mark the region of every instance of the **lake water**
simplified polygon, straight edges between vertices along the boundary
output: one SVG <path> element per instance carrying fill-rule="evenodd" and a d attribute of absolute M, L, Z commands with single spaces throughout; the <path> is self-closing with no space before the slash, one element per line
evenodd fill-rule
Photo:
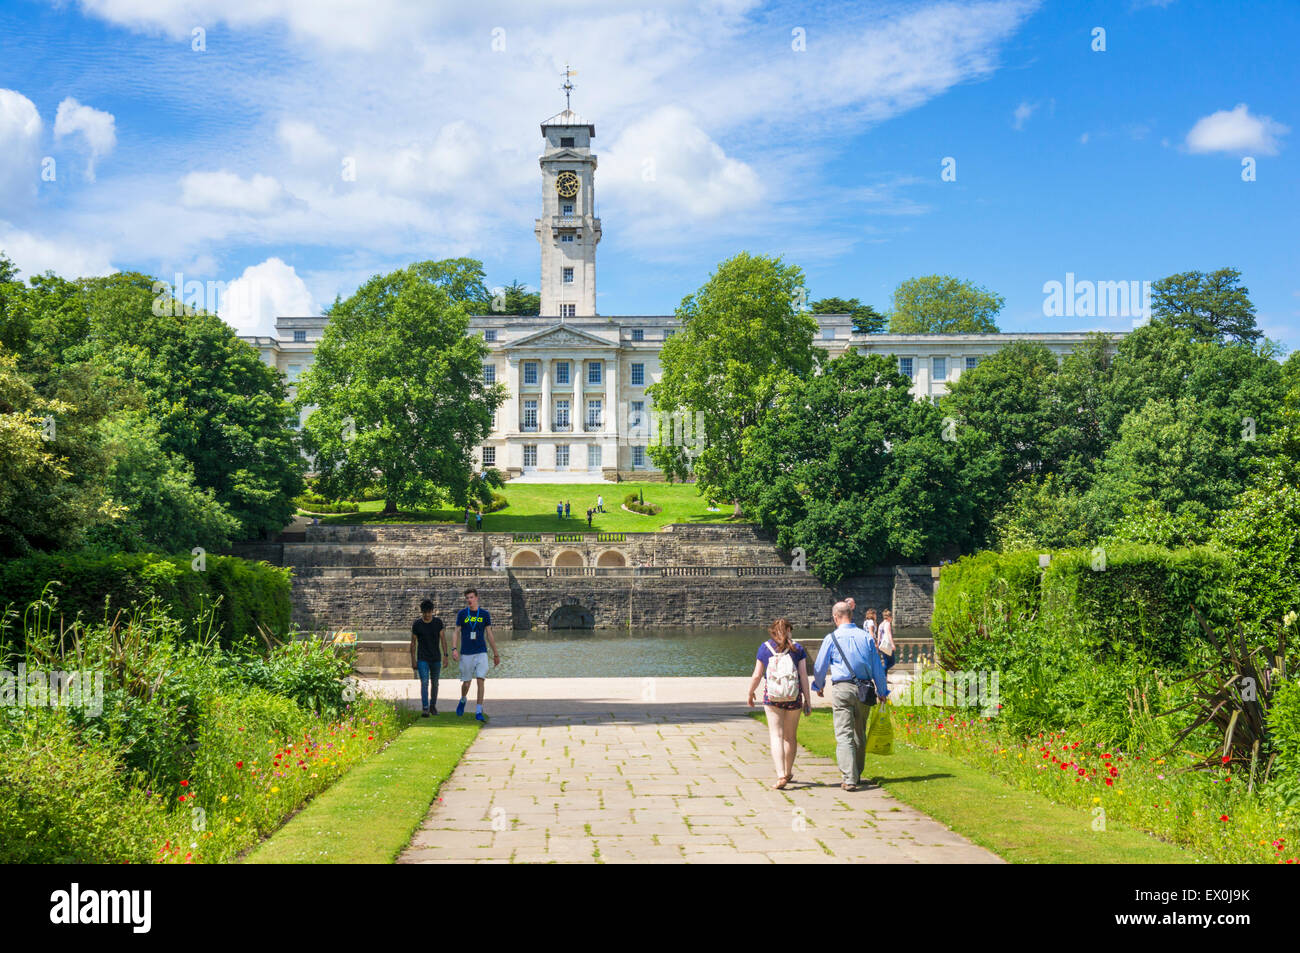
<path fill-rule="evenodd" d="M 492 677 L 606 677 L 749 676 L 752 671 L 758 645 L 768 636 L 765 628 L 660 627 L 651 629 L 498 631 L 494 633 L 503 660 L 491 673 Z M 359 640 L 409 641 L 409 630 L 381 632 L 358 632 Z M 827 634 L 828 628 L 795 629 L 795 640 L 817 642 Z M 930 638 L 928 628 L 896 630 L 895 640 Z"/>

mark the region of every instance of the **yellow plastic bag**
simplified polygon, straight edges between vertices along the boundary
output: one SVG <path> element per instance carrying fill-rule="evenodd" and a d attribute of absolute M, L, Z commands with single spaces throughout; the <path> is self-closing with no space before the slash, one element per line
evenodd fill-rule
<path fill-rule="evenodd" d="M 887 705 L 882 703 L 874 706 L 868 723 L 865 742 L 865 750 L 867 754 L 876 755 L 892 755 L 893 735 L 893 728 Z"/>

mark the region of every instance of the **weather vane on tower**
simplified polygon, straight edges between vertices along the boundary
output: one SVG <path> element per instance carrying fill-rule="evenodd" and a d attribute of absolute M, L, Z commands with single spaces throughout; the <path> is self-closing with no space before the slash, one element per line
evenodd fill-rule
<path fill-rule="evenodd" d="M 561 87 L 565 93 L 566 97 L 566 111 L 570 110 L 570 97 L 571 91 L 575 88 L 571 81 L 571 76 L 576 75 L 576 71 L 571 70 L 567 62 L 564 74 L 566 80 L 565 84 Z"/>

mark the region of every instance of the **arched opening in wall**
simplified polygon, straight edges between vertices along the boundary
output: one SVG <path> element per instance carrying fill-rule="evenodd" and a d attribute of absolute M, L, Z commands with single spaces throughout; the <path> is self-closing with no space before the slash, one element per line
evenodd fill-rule
<path fill-rule="evenodd" d="M 514 567 L 524 568 L 529 567 L 541 567 L 543 564 L 540 555 L 532 550 L 520 550 L 512 557 L 510 565 Z"/>
<path fill-rule="evenodd" d="M 607 550 L 599 555 L 596 562 L 596 567 L 609 568 L 618 568 L 627 566 L 627 562 L 626 558 L 622 552 L 617 550 Z"/>
<path fill-rule="evenodd" d="M 575 550 L 561 550 L 555 557 L 553 564 L 556 567 L 581 567 L 585 565 L 582 554 Z"/>
<path fill-rule="evenodd" d="M 547 623 L 549 629 L 594 629 L 594 616 L 592 612 L 581 605 L 572 604 L 562 606 L 556 609 L 550 616 Z"/>

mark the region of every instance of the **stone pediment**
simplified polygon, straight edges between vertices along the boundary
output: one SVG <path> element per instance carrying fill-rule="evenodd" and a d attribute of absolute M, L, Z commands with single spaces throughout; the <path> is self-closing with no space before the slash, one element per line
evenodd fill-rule
<path fill-rule="evenodd" d="M 604 339 L 569 326 L 557 325 L 542 330 L 507 344 L 507 349 L 512 350 L 520 348 L 600 348 L 607 349 L 617 347 L 616 342 Z"/>

